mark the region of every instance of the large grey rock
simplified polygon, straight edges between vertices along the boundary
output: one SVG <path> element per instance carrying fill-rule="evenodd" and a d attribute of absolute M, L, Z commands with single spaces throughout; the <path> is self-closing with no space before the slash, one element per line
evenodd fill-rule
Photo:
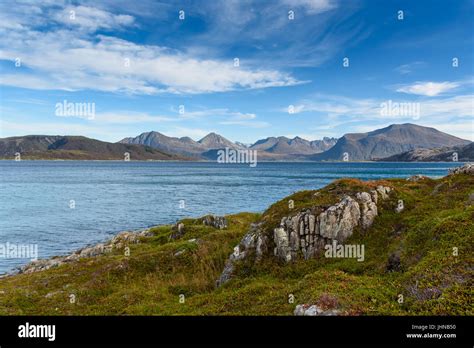
<path fill-rule="evenodd" d="M 376 189 L 369 192 L 361 192 L 357 193 L 355 199 L 349 196 L 344 197 L 340 202 L 328 208 L 317 216 L 310 209 L 298 212 L 295 215 L 282 218 L 279 226 L 274 229 L 273 234 L 274 247 L 273 254 L 286 262 L 293 260 L 300 254 L 306 259 L 313 257 L 323 249 L 326 244 L 336 240 L 341 243 L 351 236 L 355 227 L 360 225 L 364 229 L 368 229 L 373 223 L 378 213 L 377 203 L 379 199 L 387 199 L 391 189 L 388 187 L 380 186 Z"/>
<path fill-rule="evenodd" d="M 360 211 L 361 215 L 360 219 L 361 221 L 361 225 L 364 229 L 368 229 L 372 225 L 374 220 L 378 213 L 376 202 L 373 201 L 372 197 L 375 196 L 365 192 L 356 193 L 356 197 L 360 204 Z"/>
<path fill-rule="evenodd" d="M 341 201 L 322 212 L 318 211 L 318 215 L 311 209 L 296 212 L 295 215 L 282 217 L 279 225 L 273 229 L 273 236 L 267 236 L 260 230 L 259 225 L 254 224 L 238 245 L 235 252 L 230 256 L 218 281 L 218 285 L 225 283 L 232 275 L 235 261 L 240 260 L 253 253 L 249 251 L 255 251 L 256 262 L 265 254 L 269 252 L 269 238 L 273 238 L 273 255 L 286 262 L 294 261 L 299 255 L 307 259 L 312 258 L 323 250 L 326 244 L 332 243 L 333 239 L 341 243 L 351 236 L 356 226 L 360 226 L 366 230 L 370 227 L 378 213 L 377 204 L 379 199 L 387 199 L 390 191 L 389 187 L 380 186 L 368 193 L 364 192 L 357 193 L 355 199 L 349 196 L 344 197 Z"/>
<path fill-rule="evenodd" d="M 287 261 L 291 261 L 291 252 L 288 233 L 284 228 L 280 227 L 274 229 L 274 241 L 276 245 L 274 251 L 275 256 L 282 258 Z M 300 230 L 301 232 L 301 227 Z"/>
<path fill-rule="evenodd" d="M 337 204 L 328 208 L 327 210 L 319 215 L 320 235 L 325 238 L 342 242 L 352 235 L 353 228 L 359 224 L 360 212 L 359 204 L 355 200 L 348 196 L 346 196 Z"/>
<path fill-rule="evenodd" d="M 204 217 L 202 221 L 204 225 L 210 226 L 219 229 L 223 229 L 227 228 L 228 224 L 227 219 L 222 216 L 208 215 Z"/>

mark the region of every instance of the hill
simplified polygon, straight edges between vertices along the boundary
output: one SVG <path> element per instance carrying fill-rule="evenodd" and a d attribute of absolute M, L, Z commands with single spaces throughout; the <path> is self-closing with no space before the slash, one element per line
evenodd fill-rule
<path fill-rule="evenodd" d="M 457 161 L 465 162 L 474 161 L 474 142 L 463 146 L 446 147 L 430 149 L 417 149 L 405 152 L 382 159 L 379 161 L 394 162 L 443 162 L 441 161 L 452 162 L 455 157 Z"/>
<path fill-rule="evenodd" d="M 161 151 L 176 154 L 193 157 L 198 157 L 203 152 L 208 149 L 200 143 L 195 141 L 188 137 L 177 138 L 175 137 L 170 137 L 158 132 L 154 131 L 143 133 L 136 137 L 123 138 L 119 143 L 126 144 L 145 145 Z"/>
<path fill-rule="evenodd" d="M 78 160 L 124 160 L 126 152 L 130 154 L 130 160 L 181 160 L 186 159 L 182 156 L 172 155 L 147 146 L 111 143 L 101 141 L 81 136 L 56 136 L 33 135 L 29 136 L 2 138 L 0 140 L 0 158 L 7 159 L 13 159 L 16 153 L 20 153 L 22 159 L 49 159 Z"/>
<path fill-rule="evenodd" d="M 334 146 L 325 152 L 307 157 L 309 160 L 322 161 L 342 161 L 346 153 L 349 161 L 376 160 L 420 148 L 435 148 L 460 145 L 467 145 L 469 141 L 444 133 L 432 128 L 411 124 L 395 124 L 384 128 L 365 133 L 355 133 L 347 134 L 340 138 Z"/>
<path fill-rule="evenodd" d="M 23 268 L 22 273 L 1 278 L 0 315 L 289 315 L 312 311 L 310 315 L 473 315 L 471 263 L 474 241 L 474 167 L 467 167 L 437 180 L 421 177 L 376 181 L 338 180 L 321 189 L 298 192 L 275 203 L 262 214 L 242 213 L 221 218 L 209 217 L 182 220 L 176 225 L 158 226 L 138 233 L 124 232 L 107 243 L 83 249 L 69 256 L 40 261 Z M 352 246 L 364 247 L 364 255 L 328 255 L 322 248 L 337 241 L 347 251 Z M 75 295 L 76 303 L 69 302 L 71 293 Z"/>
<path fill-rule="evenodd" d="M 259 140 L 252 145 L 250 149 L 261 151 L 265 151 L 273 154 L 292 155 L 303 155 L 319 153 L 328 150 L 336 143 L 337 139 L 325 137 L 321 140 L 308 141 L 299 137 L 296 137 L 292 139 L 285 137 L 271 137 Z"/>

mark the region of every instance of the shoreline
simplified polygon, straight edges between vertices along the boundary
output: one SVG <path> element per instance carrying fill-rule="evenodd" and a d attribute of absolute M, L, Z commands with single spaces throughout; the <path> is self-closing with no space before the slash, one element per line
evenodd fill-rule
<path fill-rule="evenodd" d="M 150 231 L 150 230 L 157 227 L 168 226 L 171 224 L 161 224 L 135 230 L 126 230 L 119 232 L 112 237 L 94 244 L 89 244 L 77 249 L 63 255 L 55 255 L 40 259 L 30 261 L 21 266 L 17 266 L 12 270 L 0 275 L 0 279 L 21 274 L 26 274 L 44 270 L 56 267 L 66 263 L 77 261 L 83 258 L 88 258 L 107 254 L 130 244 L 140 244 L 140 237 L 146 237 L 154 235 Z"/>

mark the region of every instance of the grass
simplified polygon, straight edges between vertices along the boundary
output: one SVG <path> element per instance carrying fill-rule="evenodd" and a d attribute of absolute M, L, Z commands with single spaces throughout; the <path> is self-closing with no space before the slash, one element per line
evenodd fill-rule
<path fill-rule="evenodd" d="M 108 255 L 85 259 L 50 270 L 28 274 L 22 274 L 0 279 L 0 315 L 276 315 L 291 315 L 297 304 L 305 303 L 337 308 L 342 315 L 473 315 L 473 283 L 474 207 L 467 200 L 474 190 L 474 177 L 465 175 L 455 175 L 436 180 L 427 179 L 416 182 L 398 179 L 368 182 L 351 179 L 338 180 L 320 190 L 298 192 L 274 204 L 262 214 L 244 213 L 228 216 L 228 229 L 220 230 L 205 225 L 198 219 L 185 219 L 185 235 L 177 240 L 170 239 L 172 226 L 160 226 L 152 229 L 153 236 L 143 238 L 140 244 L 130 245 L 130 256 L 126 256 L 119 249 Z M 365 244 L 365 262 L 359 262 L 354 259 L 329 259 L 323 257 L 284 264 L 269 255 L 257 263 L 248 260 L 237 263 L 234 278 L 217 289 L 215 283 L 224 267 L 226 260 L 252 223 L 262 221 L 265 232 L 270 233 L 283 217 L 311 207 L 314 212 L 337 202 L 345 195 L 372 189 L 378 185 L 390 186 L 395 189 L 388 200 L 379 203 L 379 215 L 370 229 L 365 232 L 357 229 L 347 243 Z M 399 258 L 399 267 L 391 271 L 387 268 L 388 260 L 394 254 Z M 394 211 L 399 199 L 404 201 L 405 210 L 399 214 Z M 294 207 L 290 210 L 288 200 L 294 200 Z"/>

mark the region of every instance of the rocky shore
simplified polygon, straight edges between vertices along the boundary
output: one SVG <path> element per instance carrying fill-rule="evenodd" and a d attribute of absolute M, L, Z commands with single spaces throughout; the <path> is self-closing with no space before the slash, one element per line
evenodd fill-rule
<path fill-rule="evenodd" d="M 77 261 L 82 258 L 94 257 L 106 254 L 111 252 L 114 250 L 125 250 L 129 244 L 139 244 L 141 238 L 152 235 L 149 229 L 142 229 L 144 230 L 132 231 L 125 231 L 118 234 L 108 241 L 79 249 L 68 255 L 64 256 L 57 256 L 50 258 L 33 261 L 19 268 L 18 270 L 4 276 L 17 274 L 37 272 L 60 266 L 61 265 Z"/>

